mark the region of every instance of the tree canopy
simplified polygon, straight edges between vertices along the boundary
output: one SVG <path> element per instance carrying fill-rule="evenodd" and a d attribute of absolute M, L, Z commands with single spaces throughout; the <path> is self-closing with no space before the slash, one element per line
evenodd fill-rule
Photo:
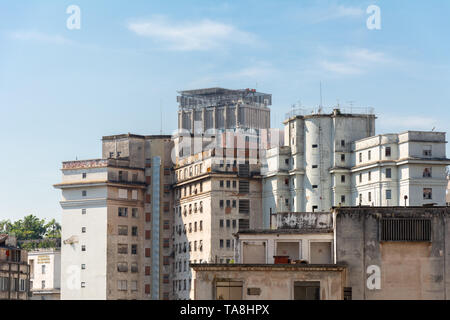
<path fill-rule="evenodd" d="M 5 233 L 13 235 L 17 238 L 20 247 L 29 249 L 38 247 L 42 248 L 55 247 L 60 239 L 61 235 L 61 225 L 53 219 L 46 223 L 45 219 L 41 219 L 31 214 L 13 222 L 9 220 L 0 220 L 0 233 Z"/>

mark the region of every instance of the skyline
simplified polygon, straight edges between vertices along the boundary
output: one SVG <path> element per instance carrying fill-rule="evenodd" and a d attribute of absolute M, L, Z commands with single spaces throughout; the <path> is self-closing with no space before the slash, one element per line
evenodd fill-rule
<path fill-rule="evenodd" d="M 18 219 L 28 214 L 61 220 L 60 192 L 52 187 L 61 180 L 61 161 L 101 157 L 101 136 L 129 133 L 147 135 L 160 133 L 160 110 L 163 110 L 163 134 L 171 134 L 176 128 L 176 91 L 217 86 L 234 89 L 255 88 L 259 91 L 272 94 L 271 126 L 281 128 L 285 113 L 300 101 L 303 107 L 318 107 L 321 82 L 324 107 L 331 107 L 337 104 L 373 107 L 377 116 L 376 133 L 395 133 L 407 130 L 431 130 L 448 132 L 450 92 L 445 90 L 450 82 L 449 43 L 444 41 L 450 23 L 444 14 L 450 9 L 450 2 L 439 1 L 431 8 L 424 3 L 373 1 L 324 1 L 319 5 L 314 1 L 294 2 L 246 1 L 242 3 L 195 1 L 176 5 L 140 1 L 124 4 L 101 1 L 63 1 L 59 4 L 49 1 L 30 4 L 24 2 L 0 3 L 0 73 L 1 131 L 8 139 L 3 143 L 10 156 L 4 156 L 0 161 L 5 170 L 0 192 L 4 195 L 0 219 Z M 367 7 L 374 3 L 381 8 L 381 30 L 367 30 Z M 67 6 L 77 4 L 81 10 L 81 23 L 79 31 L 66 28 Z"/>

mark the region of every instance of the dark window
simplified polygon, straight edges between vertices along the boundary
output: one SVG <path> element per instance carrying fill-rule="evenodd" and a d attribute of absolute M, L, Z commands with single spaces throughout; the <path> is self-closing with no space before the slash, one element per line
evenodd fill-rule
<path fill-rule="evenodd" d="M 320 300 L 320 282 L 318 281 L 295 281 L 294 284 L 294 300 Z"/>
<path fill-rule="evenodd" d="M 223 228 L 224 226 L 224 220 L 222 219 L 220 219 L 219 224 L 220 228 Z"/>
<path fill-rule="evenodd" d="M 132 236 L 138 236 L 138 227 L 134 226 L 132 228 Z"/>
<path fill-rule="evenodd" d="M 224 186 L 224 181 L 222 180 L 221 179 L 219 183 L 221 188 L 222 187 Z"/>
<path fill-rule="evenodd" d="M 85 197 L 87 196 L 87 191 L 83 190 L 82 192 L 82 196 Z"/>
<path fill-rule="evenodd" d="M 386 190 L 386 199 L 388 200 L 392 199 L 392 194 L 391 190 Z"/>
<path fill-rule="evenodd" d="M 344 183 L 345 183 L 346 179 L 346 176 L 345 175 L 341 175 L 341 182 Z"/>
<path fill-rule="evenodd" d="M 344 300 L 352 300 L 352 287 L 344 287 Z"/>
<path fill-rule="evenodd" d="M 222 200 L 220 200 L 219 203 L 220 208 L 223 208 L 224 206 L 224 201 Z"/>
<path fill-rule="evenodd" d="M 319 146 L 317 144 L 313 144 L 312 147 L 313 148 L 317 148 Z"/>
<path fill-rule="evenodd" d="M 248 214 L 250 211 L 250 203 L 248 199 L 243 199 L 239 200 L 239 213 L 241 213 Z"/>
<path fill-rule="evenodd" d="M 386 168 L 386 178 L 391 178 L 392 176 L 392 169 L 390 168 Z"/>
<path fill-rule="evenodd" d="M 431 219 L 409 218 L 386 218 L 381 220 L 380 226 L 381 230 L 381 241 L 431 241 Z"/>
<path fill-rule="evenodd" d="M 345 195 L 341 195 L 341 203 L 345 203 L 346 198 Z"/>
<path fill-rule="evenodd" d="M 430 188 L 424 188 L 423 191 L 423 199 L 428 200 L 432 199 L 432 189 Z"/>
<path fill-rule="evenodd" d="M 85 179 L 87 177 L 87 173 L 82 173 L 82 179 Z"/>
<path fill-rule="evenodd" d="M 312 165 L 312 167 L 313 169 L 318 168 L 318 165 Z"/>
<path fill-rule="evenodd" d="M 341 154 L 341 161 L 344 162 L 346 157 L 345 158 L 345 154 Z"/>
<path fill-rule="evenodd" d="M 134 244 L 132 245 L 131 246 L 131 254 L 136 255 L 137 253 L 137 246 L 138 245 Z"/>
<path fill-rule="evenodd" d="M 341 140 L 341 147 L 345 147 L 345 140 Z"/>
<path fill-rule="evenodd" d="M 386 157 L 390 157 L 391 155 L 391 147 L 386 147 L 385 151 L 385 155 Z"/>

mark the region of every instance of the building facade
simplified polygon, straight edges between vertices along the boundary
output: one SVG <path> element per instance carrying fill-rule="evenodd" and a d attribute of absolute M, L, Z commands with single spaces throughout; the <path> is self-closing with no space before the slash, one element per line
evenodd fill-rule
<path fill-rule="evenodd" d="M 64 162 L 62 170 L 63 180 L 55 186 L 63 191 L 61 205 L 63 209 L 62 228 L 61 299 L 171 299 L 170 282 L 171 231 L 172 216 L 170 200 L 170 188 L 171 180 L 170 159 L 171 145 L 170 136 L 141 136 L 128 134 L 103 138 L 103 159 Z"/>
<path fill-rule="evenodd" d="M 28 263 L 30 267 L 30 276 L 31 300 L 60 300 L 61 276 L 61 252 L 59 248 L 57 249 L 47 248 L 49 249 L 37 249 L 28 252 Z"/>
<path fill-rule="evenodd" d="M 289 114 L 285 123 L 285 146 L 271 149 L 266 152 L 267 168 L 263 177 L 263 219 L 265 228 L 269 228 L 271 214 L 286 211 L 302 212 L 321 211 L 328 211 L 335 206 L 372 205 L 377 206 L 397 206 L 401 205 L 414 206 L 431 204 L 445 205 L 446 186 L 447 182 L 445 170 L 450 163 L 446 156 L 446 148 L 445 133 L 435 132 L 409 131 L 398 134 L 388 134 L 375 136 L 375 117 L 370 109 L 361 114 L 345 113 L 340 109 L 334 109 L 330 114 L 323 113 L 323 110 L 313 110 L 311 114 L 303 115 Z"/>
<path fill-rule="evenodd" d="M 30 267 L 27 262 L 27 252 L 18 248 L 15 237 L 4 234 L 0 234 L 0 300 L 29 300 L 30 295 Z"/>
<path fill-rule="evenodd" d="M 447 181 L 446 176 L 446 166 L 450 164 L 450 159 L 446 159 L 446 142 L 445 133 L 439 132 L 408 131 L 400 134 L 386 134 L 355 141 L 352 156 L 353 166 L 351 170 L 352 176 L 352 205 L 391 206 L 419 206 L 433 204 L 440 206 L 445 206 Z"/>

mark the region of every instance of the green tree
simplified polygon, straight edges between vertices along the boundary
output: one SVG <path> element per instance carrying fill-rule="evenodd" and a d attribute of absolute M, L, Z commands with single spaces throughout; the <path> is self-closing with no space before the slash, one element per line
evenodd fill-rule
<path fill-rule="evenodd" d="M 46 230 L 45 237 L 50 238 L 60 238 L 61 236 L 61 225 L 54 219 L 53 218 L 50 222 L 45 225 Z"/>
<path fill-rule="evenodd" d="M 45 219 L 40 219 L 35 216 L 31 214 L 24 217 L 24 218 L 8 224 L 8 233 L 14 233 L 18 241 L 19 240 L 25 240 L 42 239 L 46 232 Z"/>

